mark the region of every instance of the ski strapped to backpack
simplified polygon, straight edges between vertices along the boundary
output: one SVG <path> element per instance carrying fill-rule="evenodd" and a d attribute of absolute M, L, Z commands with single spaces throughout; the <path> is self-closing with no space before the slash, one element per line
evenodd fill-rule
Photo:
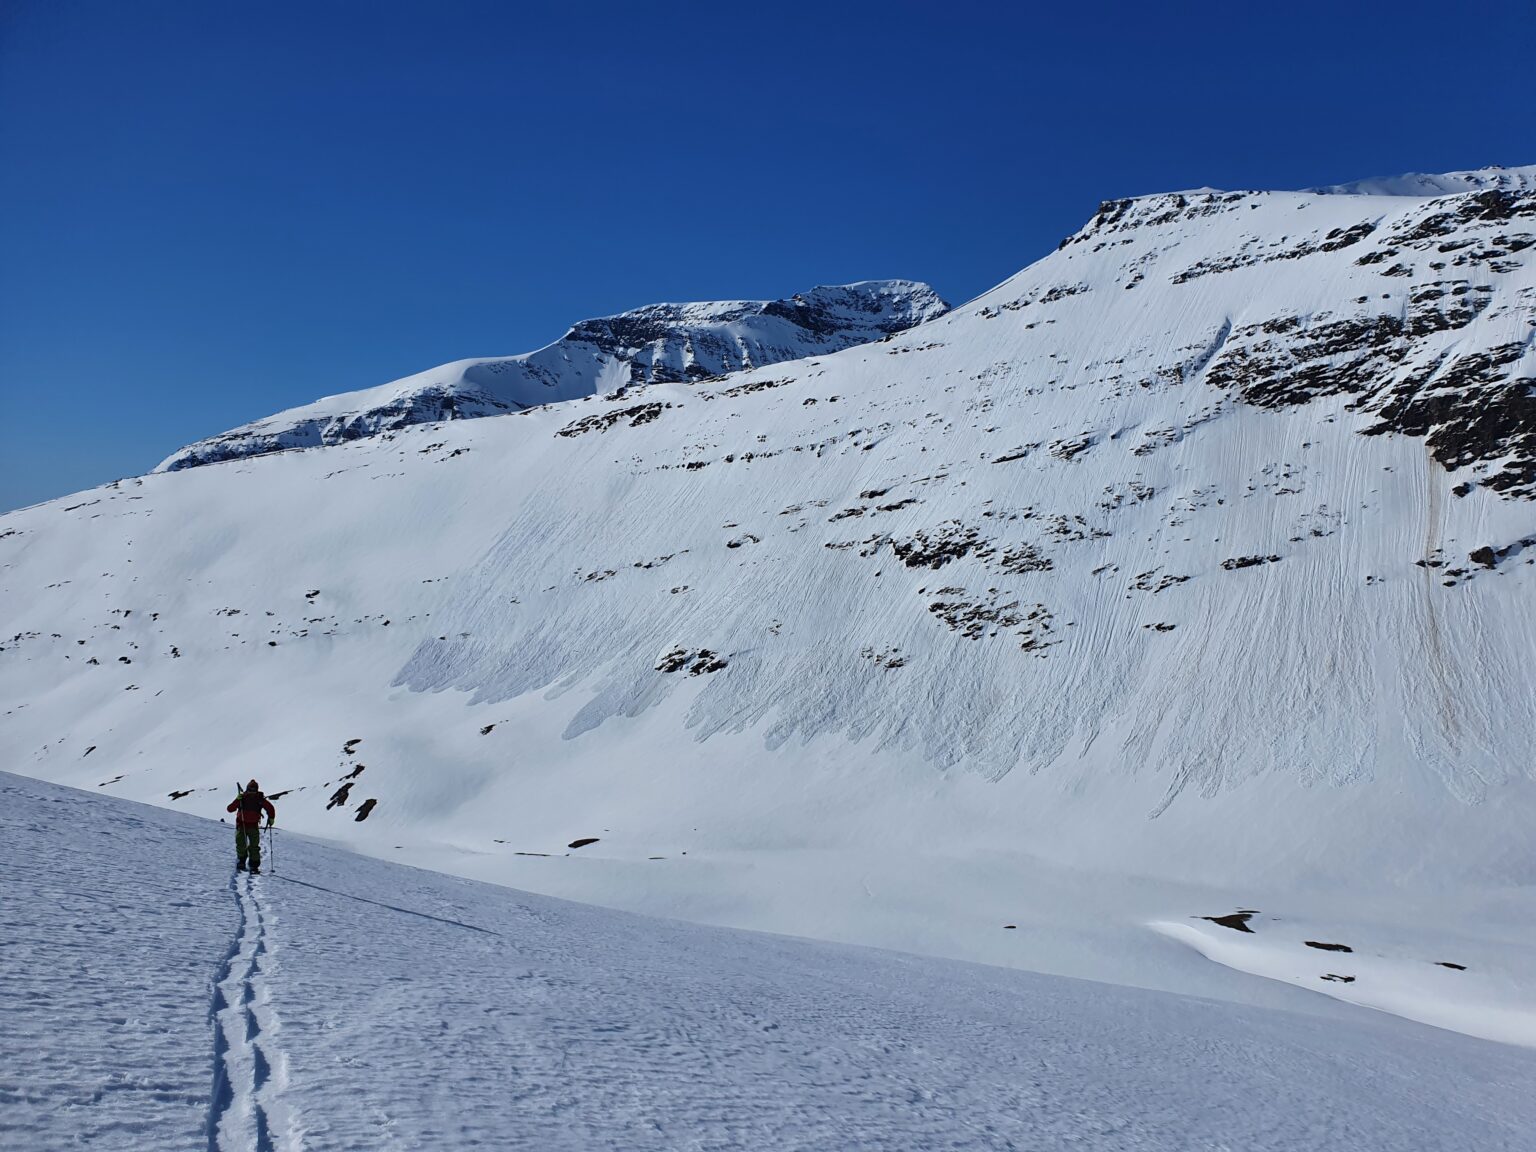
<path fill-rule="evenodd" d="M 270 820 L 263 824 L 260 814 L 267 801 L 265 794 L 260 792 L 251 793 L 237 779 L 236 786 L 237 796 L 236 800 L 240 816 L 253 812 L 257 815 L 253 825 L 264 846 L 269 872 L 276 874 L 275 855 L 275 826 Z"/>
<path fill-rule="evenodd" d="M 265 795 L 260 792 L 251 792 L 242 787 L 237 782 L 237 801 L 241 816 L 254 812 L 256 816 L 255 824 L 261 824 L 260 814 L 266 801 Z"/>

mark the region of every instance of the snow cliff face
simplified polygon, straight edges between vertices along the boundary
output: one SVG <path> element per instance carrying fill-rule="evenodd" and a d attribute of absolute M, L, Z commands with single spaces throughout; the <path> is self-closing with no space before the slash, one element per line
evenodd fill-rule
<path fill-rule="evenodd" d="M 339 444 L 422 423 L 498 415 L 640 384 L 698 380 L 730 372 L 838 350 L 882 338 L 943 314 L 948 306 L 928 285 L 904 280 L 882 280 L 813 289 L 785 300 L 651 305 L 613 316 L 579 322 L 560 340 L 536 352 L 518 356 L 456 361 L 376 388 L 329 397 L 189 445 L 162 462 L 156 471 L 170 471 L 284 450 Z"/>
<path fill-rule="evenodd" d="M 1436 196 L 1202 191 L 1109 202 L 1058 250 L 969 304 L 879 342 L 707 379 L 644 383 L 506 417 L 409 427 L 349 444 L 128 481 L 0 518 L 0 596 L 11 622 L 0 652 L 0 736 L 20 771 L 217 816 L 230 779 L 255 775 L 277 792 L 287 826 L 453 870 L 648 911 L 1004 960 L 972 935 L 977 892 L 1039 890 L 1039 866 L 1238 884 L 1237 907 L 1265 907 L 1255 886 L 1304 882 L 1359 891 L 1418 884 L 1482 891 L 1535 884 L 1528 832 L 1536 818 L 1536 469 L 1536 191 L 1466 179 L 1469 189 Z M 1105 952 L 1086 944 L 1067 971 L 1092 975 Z"/>

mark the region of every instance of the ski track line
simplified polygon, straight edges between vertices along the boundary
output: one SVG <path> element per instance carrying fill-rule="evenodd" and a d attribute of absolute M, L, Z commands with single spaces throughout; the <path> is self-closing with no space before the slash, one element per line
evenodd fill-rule
<path fill-rule="evenodd" d="M 280 1025 L 272 1005 L 267 973 L 273 948 L 269 924 L 276 918 L 262 906 L 260 880 L 236 873 L 230 883 L 240 914 L 237 934 L 216 972 L 210 1010 L 210 1022 L 214 1031 L 213 1080 L 206 1131 L 208 1152 L 303 1152 L 302 1132 L 296 1112 L 284 1099 L 288 1080 L 287 1058 L 277 1042 Z"/>

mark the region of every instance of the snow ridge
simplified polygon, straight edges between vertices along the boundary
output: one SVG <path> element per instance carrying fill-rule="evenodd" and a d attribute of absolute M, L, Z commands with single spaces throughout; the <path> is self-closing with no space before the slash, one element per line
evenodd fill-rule
<path fill-rule="evenodd" d="M 1308 189 L 1312 193 L 1330 195 L 1437 197 L 1471 191 L 1498 189 L 1513 191 L 1536 191 L 1536 164 L 1519 167 L 1505 167 L 1493 166 L 1475 170 L 1439 174 L 1411 173 L 1390 177 L 1381 177 Z"/>
<path fill-rule="evenodd" d="M 883 338 L 943 314 L 948 307 L 929 285 L 907 280 L 882 280 L 816 288 L 785 300 L 658 304 L 576 324 L 560 340 L 536 352 L 518 356 L 457 361 L 372 389 L 337 395 L 275 415 L 185 447 L 160 464 L 156 471 L 169 471 L 285 450 L 340 444 L 431 422 L 499 415 L 608 390 L 671 381 L 688 381 L 841 349 Z"/>

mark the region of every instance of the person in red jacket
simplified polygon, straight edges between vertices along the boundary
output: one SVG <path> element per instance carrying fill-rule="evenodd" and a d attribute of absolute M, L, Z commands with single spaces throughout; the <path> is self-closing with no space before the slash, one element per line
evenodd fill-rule
<path fill-rule="evenodd" d="M 270 828 L 275 821 L 275 808 L 260 790 L 257 780 L 252 779 L 247 785 L 244 791 L 227 807 L 227 811 L 237 813 L 235 826 L 236 834 L 237 871 L 245 871 L 249 860 L 249 871 L 254 874 L 260 874 L 261 852 L 261 815 L 264 810 L 267 818 L 266 826 Z"/>

